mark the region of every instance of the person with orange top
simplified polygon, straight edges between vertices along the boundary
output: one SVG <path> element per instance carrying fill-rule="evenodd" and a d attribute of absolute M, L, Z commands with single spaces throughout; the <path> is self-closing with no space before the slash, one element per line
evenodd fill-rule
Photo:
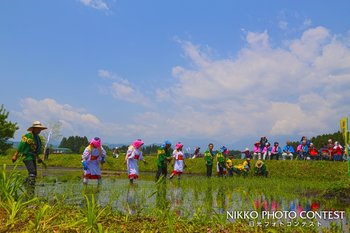
<path fill-rule="evenodd" d="M 173 176 L 178 175 L 178 179 L 180 179 L 184 169 L 185 165 L 185 158 L 184 154 L 182 150 L 183 148 L 183 144 L 179 142 L 175 145 L 175 149 L 173 152 L 173 157 L 175 160 L 174 165 L 174 169 L 172 173 L 169 178 L 170 179 L 174 178 L 173 177 Z"/>

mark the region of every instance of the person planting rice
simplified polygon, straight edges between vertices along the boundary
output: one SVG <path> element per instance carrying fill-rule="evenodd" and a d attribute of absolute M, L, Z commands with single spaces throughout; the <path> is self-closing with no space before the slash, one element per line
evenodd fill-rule
<path fill-rule="evenodd" d="M 104 164 L 106 157 L 106 152 L 102 146 L 100 137 L 94 137 L 90 142 L 90 143 L 85 149 L 82 155 L 82 162 L 84 170 L 84 174 L 83 185 L 87 185 L 89 180 L 92 179 L 97 179 L 98 181 L 98 185 L 102 185 L 101 173 L 100 164 Z"/>
<path fill-rule="evenodd" d="M 239 175 L 243 174 L 244 176 L 248 175 L 248 174 L 250 170 L 250 158 L 246 158 L 246 159 L 242 164 L 236 165 L 233 167 L 232 171 L 238 175 Z"/>
<path fill-rule="evenodd" d="M 212 175 L 212 171 L 214 155 L 213 149 L 214 147 L 213 143 L 209 143 L 208 147 L 208 151 L 207 149 L 204 154 L 204 158 L 206 163 L 207 172 L 206 173 L 207 177 L 211 177 Z"/>
<path fill-rule="evenodd" d="M 185 163 L 185 157 L 182 151 L 183 146 L 180 142 L 175 145 L 175 149 L 173 152 L 173 156 L 175 160 L 174 165 L 174 170 L 172 173 L 169 178 L 172 179 L 174 175 L 178 175 L 178 179 L 180 179 L 183 172 L 184 167 L 186 166 Z"/>
<path fill-rule="evenodd" d="M 233 170 L 232 172 L 233 166 L 233 155 L 229 155 L 229 157 L 226 161 L 226 166 L 229 178 L 230 177 L 234 176 L 233 175 Z"/>
<path fill-rule="evenodd" d="M 129 177 L 130 183 L 131 184 L 133 184 L 134 179 L 137 179 L 139 174 L 138 164 L 138 160 L 142 160 L 146 165 L 147 163 L 144 159 L 142 152 L 140 149 L 141 147 L 144 143 L 141 139 L 137 139 L 139 140 L 135 140 L 128 148 L 125 158 L 127 165 L 128 179 Z"/>
<path fill-rule="evenodd" d="M 220 151 L 216 154 L 217 166 L 217 175 L 220 177 L 226 176 L 226 159 L 225 157 L 228 153 L 228 149 L 224 146 L 223 145 L 220 149 Z"/>
<path fill-rule="evenodd" d="M 192 159 L 194 159 L 201 156 L 200 153 L 200 147 L 196 147 L 196 148 L 193 155 Z"/>
<path fill-rule="evenodd" d="M 48 128 L 44 126 L 38 121 L 34 121 L 31 127 L 27 128 L 28 133 L 22 136 L 21 141 L 15 153 L 12 158 L 12 162 L 15 162 L 17 160 L 19 153 L 23 157 L 23 161 L 25 165 L 28 172 L 28 178 L 26 179 L 26 183 L 28 186 L 28 191 L 30 194 L 34 194 L 34 190 L 36 181 L 37 171 L 37 166 L 36 162 L 43 163 L 43 161 L 38 157 L 41 152 L 42 143 L 39 135 L 41 131 Z"/>
<path fill-rule="evenodd" d="M 259 176 L 263 176 L 267 177 L 268 176 L 268 172 L 265 164 L 260 160 L 258 160 L 255 165 L 254 170 L 253 168 L 254 172 L 254 175 Z"/>
<path fill-rule="evenodd" d="M 158 147 L 157 158 L 157 167 L 158 169 L 156 175 L 156 180 L 157 182 L 161 175 L 163 175 L 165 179 L 167 175 L 167 165 L 171 160 L 171 152 L 170 154 L 171 142 L 168 140 L 167 139 L 159 149 Z"/>

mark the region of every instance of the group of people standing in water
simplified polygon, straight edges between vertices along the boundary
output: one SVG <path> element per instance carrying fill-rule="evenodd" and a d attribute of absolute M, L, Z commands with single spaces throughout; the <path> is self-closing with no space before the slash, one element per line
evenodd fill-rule
<path fill-rule="evenodd" d="M 206 176 L 211 177 L 214 164 L 216 165 L 216 169 L 218 177 L 230 177 L 234 174 L 241 175 L 247 175 L 252 169 L 255 175 L 268 177 L 268 172 L 266 166 L 263 161 L 267 159 L 285 159 L 289 158 L 292 159 L 296 156 L 299 159 L 316 159 L 321 158 L 311 142 L 305 136 L 300 140 L 300 144 L 295 151 L 288 140 L 283 150 L 276 141 L 271 148 L 266 137 L 262 137 L 260 141 L 255 143 L 253 151 L 251 153 L 248 148 L 243 152 L 244 160 L 242 164 L 233 165 L 233 157 L 225 146 L 214 152 L 214 145 L 210 142 L 204 154 L 204 159 L 206 167 Z M 15 153 L 12 158 L 13 163 L 17 160 L 19 154 L 21 155 L 28 171 L 28 176 L 27 180 L 29 185 L 34 186 L 37 173 L 37 163 L 44 163 L 38 156 L 41 152 L 42 143 L 39 136 L 40 132 L 48 128 L 36 120 L 28 129 L 28 133 L 22 136 L 22 139 Z M 179 142 L 175 144 L 175 150 L 171 149 L 172 144 L 169 140 L 165 140 L 163 144 L 157 149 L 157 169 L 155 179 L 157 181 L 162 177 L 167 178 L 168 164 L 173 161 L 174 168 L 168 179 L 172 179 L 175 175 L 180 179 L 186 166 L 185 161 L 185 155 L 183 151 L 183 144 Z M 82 155 L 82 163 L 84 172 L 83 183 L 87 185 L 90 179 L 96 179 L 100 185 L 102 183 L 100 165 L 106 162 L 106 152 L 99 137 L 94 137 L 84 151 Z M 128 178 L 132 184 L 139 176 L 138 161 L 140 160 L 147 164 L 144 158 L 141 148 L 144 143 L 141 139 L 137 139 L 129 146 L 124 159 L 127 168 Z M 329 152 L 332 159 L 337 160 L 342 160 L 343 149 L 338 142 L 333 143 L 329 139 Z M 250 159 L 257 159 L 255 166 L 251 169 Z M 197 151 L 194 157 L 199 153 L 199 147 Z"/>
<path fill-rule="evenodd" d="M 11 158 L 14 163 L 20 155 L 28 171 L 27 185 L 32 188 L 33 193 L 37 174 L 37 163 L 44 163 L 40 156 L 42 147 L 42 143 L 39 135 L 41 131 L 48 128 L 38 121 L 34 121 L 32 125 L 28 129 L 28 133 L 23 135 L 20 143 L 15 153 Z M 168 179 L 172 179 L 175 175 L 180 179 L 186 166 L 185 161 L 185 155 L 183 151 L 183 144 L 179 142 L 175 144 L 175 150 L 171 149 L 172 144 L 169 140 L 165 140 L 163 144 L 157 149 L 157 170 L 155 180 L 157 181 L 162 177 L 167 178 L 168 168 L 168 164 L 173 160 L 174 168 Z M 214 158 L 216 161 L 218 177 L 231 176 L 235 173 L 239 175 L 246 174 L 250 169 L 250 158 L 246 159 L 243 164 L 233 165 L 233 157 L 228 155 L 228 149 L 224 146 L 218 151 L 214 153 L 212 143 L 210 143 L 204 157 L 207 170 L 207 176 L 211 177 L 212 173 Z M 106 152 L 102 145 L 100 137 L 94 137 L 89 144 L 84 150 L 82 154 L 82 164 L 84 173 L 83 180 L 83 184 L 87 185 L 90 179 L 97 180 L 99 186 L 102 182 L 100 165 L 106 162 Z M 129 146 L 124 159 L 127 168 L 128 178 L 132 184 L 139 176 L 138 161 L 140 160 L 147 164 L 144 158 L 141 148 L 144 143 L 141 139 L 137 139 Z M 263 162 L 259 160 L 254 168 L 255 174 L 260 175 L 267 176 L 266 168 Z"/>
<path fill-rule="evenodd" d="M 247 175 L 251 169 L 250 158 L 248 158 L 241 164 L 233 165 L 233 157 L 228 155 L 228 149 L 224 146 L 221 147 L 219 151 L 213 152 L 214 145 L 210 142 L 208 149 L 205 153 L 204 158 L 207 170 L 207 176 L 211 178 L 214 160 L 216 161 L 217 169 L 217 173 L 219 177 L 233 176 L 234 173 L 238 175 Z M 175 144 L 175 150 L 171 148 L 172 144 L 169 140 L 165 140 L 163 144 L 157 149 L 157 157 L 156 161 L 157 165 L 155 180 L 167 178 L 168 172 L 168 165 L 172 160 L 174 167 L 172 172 L 168 178 L 171 179 L 176 176 L 180 179 L 186 167 L 185 160 L 185 155 L 183 151 L 183 144 L 179 142 Z M 105 159 L 106 153 L 101 144 L 100 138 L 94 137 L 84 151 L 82 158 L 83 158 L 84 174 L 84 184 L 87 184 L 89 179 L 97 179 L 100 185 L 101 179 L 101 173 L 99 164 L 104 163 Z M 138 161 L 142 161 L 146 164 L 141 148 L 144 143 L 141 139 L 137 139 L 129 146 L 125 155 L 124 159 L 127 169 L 128 179 L 132 185 L 139 176 L 139 172 Z M 267 176 L 268 174 L 265 164 L 260 160 L 258 160 L 253 170 L 255 175 Z"/>

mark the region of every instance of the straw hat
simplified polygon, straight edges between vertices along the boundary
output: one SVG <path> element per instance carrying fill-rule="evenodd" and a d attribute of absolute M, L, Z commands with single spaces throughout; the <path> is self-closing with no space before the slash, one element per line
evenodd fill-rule
<path fill-rule="evenodd" d="M 47 129 L 47 127 L 46 127 L 43 125 L 42 125 L 40 121 L 34 121 L 31 127 L 28 128 L 27 131 L 31 131 L 35 128 L 37 128 L 43 130 Z"/>
<path fill-rule="evenodd" d="M 256 167 L 259 168 L 261 168 L 263 166 L 263 162 L 260 160 L 259 159 L 256 163 Z"/>

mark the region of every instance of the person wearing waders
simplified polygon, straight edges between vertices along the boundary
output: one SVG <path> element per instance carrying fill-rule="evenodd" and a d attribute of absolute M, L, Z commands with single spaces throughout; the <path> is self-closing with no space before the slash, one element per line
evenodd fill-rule
<path fill-rule="evenodd" d="M 209 149 L 204 152 L 204 157 L 206 164 L 207 171 L 206 174 L 208 178 L 212 176 L 213 160 L 215 156 L 213 150 L 214 146 L 213 143 L 209 143 L 208 148 Z"/>
<path fill-rule="evenodd" d="M 15 162 L 20 154 L 22 158 L 28 172 L 28 176 L 26 180 L 26 184 L 28 189 L 29 194 L 33 195 L 35 190 L 35 185 L 37 173 L 37 163 L 43 163 L 42 159 L 39 158 L 39 155 L 41 152 L 42 143 L 39 135 L 41 131 L 47 129 L 47 128 L 38 121 L 34 121 L 31 127 L 27 128 L 28 133 L 22 136 L 21 141 L 15 153 L 12 158 L 12 161 Z"/>
<path fill-rule="evenodd" d="M 168 140 L 166 140 L 158 150 L 157 153 L 157 166 L 158 170 L 157 171 L 155 180 L 158 181 L 161 175 L 163 175 L 165 179 L 167 175 L 167 165 L 171 160 L 172 159 L 170 150 L 171 148 L 171 142 Z"/>
<path fill-rule="evenodd" d="M 133 184 L 135 178 L 136 179 L 137 179 L 139 174 L 138 163 L 139 160 L 143 161 L 146 165 L 147 163 L 144 159 L 142 152 L 140 149 L 144 143 L 141 139 L 137 139 L 139 140 L 135 140 L 128 148 L 125 158 L 127 165 L 128 179 L 129 177 L 130 184 Z"/>
<path fill-rule="evenodd" d="M 94 179 L 94 180 L 98 179 L 98 185 L 102 185 L 101 173 L 100 164 L 106 163 L 105 162 L 106 156 L 106 152 L 102 146 L 100 137 L 94 137 L 90 142 L 90 143 L 85 149 L 82 155 L 82 161 L 84 172 L 83 185 L 87 185 L 89 180 Z"/>

